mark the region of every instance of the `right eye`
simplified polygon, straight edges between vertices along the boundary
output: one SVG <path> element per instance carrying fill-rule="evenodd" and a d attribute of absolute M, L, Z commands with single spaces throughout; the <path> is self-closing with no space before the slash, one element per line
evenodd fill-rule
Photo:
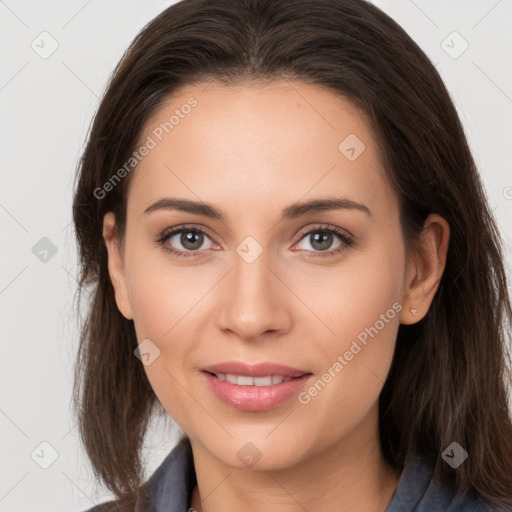
<path fill-rule="evenodd" d="M 208 235 L 201 229 L 196 227 L 178 226 L 177 227 L 164 231 L 156 241 L 158 243 L 169 253 L 173 254 L 180 258 L 188 258 L 201 255 L 207 250 L 199 250 L 205 241 L 205 237 L 209 239 Z M 175 249 L 175 244 L 181 244 L 182 248 Z"/>

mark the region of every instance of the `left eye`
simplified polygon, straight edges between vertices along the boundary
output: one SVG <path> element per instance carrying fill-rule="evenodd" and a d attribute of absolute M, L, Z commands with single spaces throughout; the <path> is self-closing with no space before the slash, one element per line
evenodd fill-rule
<path fill-rule="evenodd" d="M 342 253 L 353 245 L 354 241 L 353 238 L 338 228 L 326 226 L 321 226 L 310 230 L 302 234 L 299 243 L 303 240 L 309 241 L 311 247 L 313 247 L 313 250 L 306 249 L 307 257 L 313 258 L 318 257 L 327 257 Z M 330 248 L 333 240 L 333 236 L 338 238 L 341 241 L 339 245 L 334 248 Z"/>
<path fill-rule="evenodd" d="M 340 239 L 340 235 L 329 230 L 314 230 L 304 234 L 300 241 L 308 241 L 310 245 L 314 251 L 319 251 L 323 252 L 331 248 L 333 241 L 333 236 Z M 343 244 L 341 241 L 336 248 Z"/>

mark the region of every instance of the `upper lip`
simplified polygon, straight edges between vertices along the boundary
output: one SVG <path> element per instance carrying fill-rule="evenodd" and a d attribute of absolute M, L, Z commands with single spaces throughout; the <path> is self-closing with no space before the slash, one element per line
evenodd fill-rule
<path fill-rule="evenodd" d="M 254 377 L 265 377 L 271 375 L 280 375 L 286 377 L 297 377 L 312 372 L 274 363 L 266 362 L 255 364 L 248 364 L 238 361 L 228 361 L 200 368 L 204 371 L 215 373 L 230 374 Z"/>

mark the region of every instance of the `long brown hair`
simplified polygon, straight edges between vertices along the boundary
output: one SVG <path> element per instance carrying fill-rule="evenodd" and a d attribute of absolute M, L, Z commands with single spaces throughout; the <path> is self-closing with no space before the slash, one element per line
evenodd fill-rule
<path fill-rule="evenodd" d="M 73 211 L 80 261 L 79 291 L 90 288 L 91 296 L 81 332 L 73 394 L 80 435 L 97 477 L 123 502 L 131 504 L 142 483 L 141 448 L 152 413 L 163 411 L 133 350 L 138 346 L 133 321 L 125 319 L 117 309 L 107 267 L 107 254 L 102 235 L 103 216 L 110 210 L 116 214 L 118 234 L 123 237 L 126 219 L 126 193 L 133 171 L 105 194 L 97 193 L 128 160 L 149 117 L 180 88 L 208 79 L 226 85 L 281 79 L 296 79 L 323 87 L 352 101 L 365 113 L 375 129 L 385 169 L 399 199 L 405 246 L 413 249 L 428 213 L 437 212 L 449 222 L 451 231 L 446 268 L 428 314 L 416 325 L 400 325 L 391 369 L 379 399 L 381 445 L 387 461 L 398 470 L 415 454 L 425 454 L 436 459 L 435 475 L 446 485 L 500 506 L 512 506 L 512 422 L 507 398 L 511 379 L 510 354 L 507 350 L 512 313 L 499 231 L 484 194 L 484 190 L 459 117 L 438 72 L 420 48 L 394 20 L 365 0 L 182 0 L 162 12 L 139 33 L 116 68 L 94 118 L 78 169 Z M 443 461 L 440 454 L 455 440 L 470 454 L 467 460 L 455 470 Z"/>

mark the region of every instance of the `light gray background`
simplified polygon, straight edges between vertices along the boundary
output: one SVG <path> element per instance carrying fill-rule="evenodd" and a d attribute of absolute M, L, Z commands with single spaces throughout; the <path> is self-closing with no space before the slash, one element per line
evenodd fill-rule
<path fill-rule="evenodd" d="M 173 2 L 121 0 L 102 2 L 98 0 L 46 1 L 0 0 L 0 145 L 2 184 L 0 189 L 1 255 L 0 272 L 1 385 L 0 418 L 1 436 L 0 511 L 81 511 L 111 496 L 104 489 L 94 486 L 91 469 L 80 445 L 70 409 L 73 363 L 77 345 L 76 321 L 71 310 L 76 283 L 76 255 L 71 215 L 72 185 L 77 161 L 83 148 L 87 130 L 109 76 L 128 44 L 148 21 Z M 485 183 L 488 195 L 506 244 L 508 270 L 511 268 L 512 210 L 512 72 L 512 0 L 375 0 L 376 4 L 398 21 L 436 64 L 456 104 Z M 156 424 L 146 442 L 147 474 L 151 474 L 174 444 L 179 431 Z M 43 263 L 31 249 L 45 236 L 55 245 L 57 252 Z M 47 31 L 58 44 L 56 51 L 44 60 L 30 45 L 34 44 L 40 53 L 51 49 L 52 39 L 40 33 Z M 59 456 L 46 470 L 38 464 L 51 462 L 52 449 L 40 443 L 49 443 Z M 455 59 L 465 42 L 452 32 L 457 31 L 470 47 Z"/>

